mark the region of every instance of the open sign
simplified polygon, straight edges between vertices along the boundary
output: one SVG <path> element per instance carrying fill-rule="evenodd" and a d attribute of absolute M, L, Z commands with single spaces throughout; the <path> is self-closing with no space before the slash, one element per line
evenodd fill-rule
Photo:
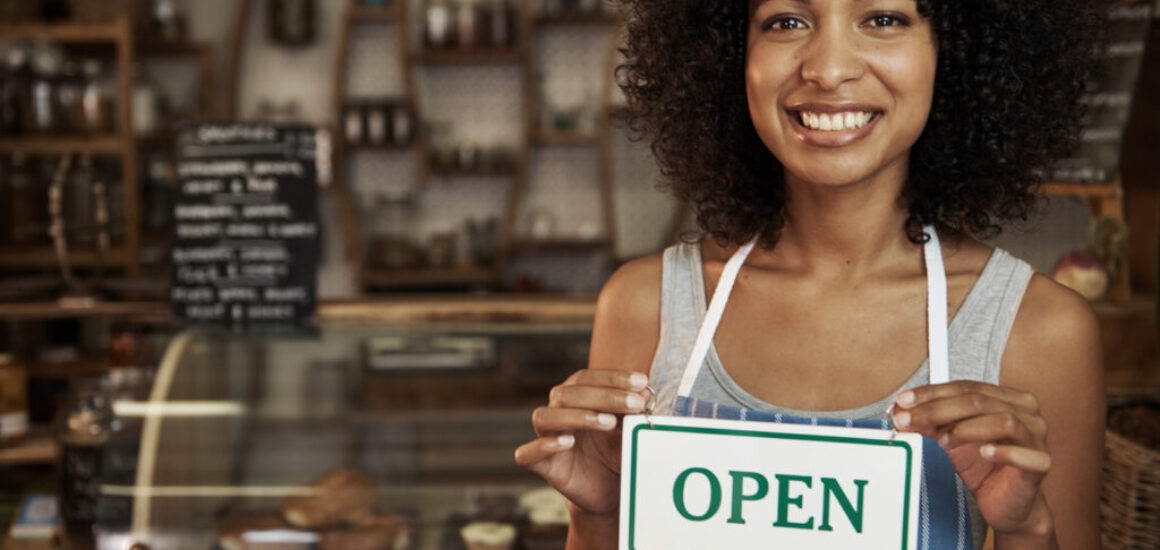
<path fill-rule="evenodd" d="M 624 418 L 619 550 L 718 550 L 723 547 L 739 550 L 778 548 L 823 548 L 912 550 L 916 547 L 922 452 L 922 437 L 916 434 L 893 434 L 880 430 L 673 417 L 653 418 L 651 425 L 642 415 Z"/>

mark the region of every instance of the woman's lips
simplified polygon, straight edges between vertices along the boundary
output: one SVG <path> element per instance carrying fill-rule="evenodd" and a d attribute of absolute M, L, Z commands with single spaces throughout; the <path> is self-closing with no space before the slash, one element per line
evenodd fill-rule
<path fill-rule="evenodd" d="M 843 147 L 854 143 L 862 139 L 871 132 L 883 115 L 881 111 L 855 109 L 835 110 L 827 107 L 826 109 L 787 110 L 786 115 L 799 138 L 807 144 L 820 147 Z"/>

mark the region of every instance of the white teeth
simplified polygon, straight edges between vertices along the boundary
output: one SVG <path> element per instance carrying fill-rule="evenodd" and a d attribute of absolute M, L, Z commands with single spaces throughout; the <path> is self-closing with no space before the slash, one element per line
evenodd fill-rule
<path fill-rule="evenodd" d="M 867 125 L 874 116 L 871 112 L 851 112 L 838 113 L 820 113 L 800 112 L 800 120 L 803 126 L 811 129 L 825 131 L 839 131 L 859 128 Z"/>

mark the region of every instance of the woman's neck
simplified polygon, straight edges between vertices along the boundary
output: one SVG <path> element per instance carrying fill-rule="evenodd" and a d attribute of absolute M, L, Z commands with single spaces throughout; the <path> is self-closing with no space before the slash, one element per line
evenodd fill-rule
<path fill-rule="evenodd" d="M 907 237 L 905 229 L 908 211 L 900 199 L 902 183 L 880 182 L 865 182 L 843 186 L 827 186 L 804 183 L 787 174 L 786 223 L 779 235 L 776 247 L 777 255 L 819 275 L 831 275 L 843 278 L 860 277 L 884 268 L 896 266 L 913 254 L 914 246 Z M 904 176 L 894 182 L 904 181 Z"/>

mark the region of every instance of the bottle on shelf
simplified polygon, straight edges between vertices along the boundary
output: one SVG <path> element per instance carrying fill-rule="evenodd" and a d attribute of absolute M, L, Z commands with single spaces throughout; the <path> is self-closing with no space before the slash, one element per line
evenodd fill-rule
<path fill-rule="evenodd" d="M 33 75 L 31 86 L 31 100 L 25 125 L 27 131 L 34 134 L 49 135 L 56 133 L 60 128 L 57 96 L 60 74 L 63 63 L 63 54 L 57 46 L 47 41 L 41 41 L 32 49 L 31 60 Z"/>
<path fill-rule="evenodd" d="M 475 0 L 459 0 L 455 10 L 456 15 L 455 20 L 456 35 L 458 47 L 462 49 L 471 49 L 481 46 L 480 34 L 481 22 L 479 6 Z"/>
<path fill-rule="evenodd" d="M 115 117 L 114 113 L 115 101 L 115 94 L 111 80 L 105 72 L 102 62 L 97 59 L 86 59 L 82 64 L 83 81 L 84 85 L 82 95 L 83 121 L 83 128 L 86 134 L 93 135 L 105 135 L 112 134 L 115 130 Z"/>
<path fill-rule="evenodd" d="M 42 180 L 36 177 L 36 172 L 30 164 L 30 160 L 24 153 L 16 152 L 11 156 L 10 161 L 0 178 L 0 211 L 3 222 L 3 240 L 9 244 L 22 245 L 45 241 L 47 237 L 48 216 L 47 199 L 47 191 Z"/>
<path fill-rule="evenodd" d="M 453 11 L 447 0 L 429 0 L 425 14 L 425 43 L 427 48 L 438 49 L 452 47 L 456 41 L 455 30 L 456 26 L 453 22 Z"/>
<path fill-rule="evenodd" d="M 96 241 L 96 204 L 94 190 L 94 174 L 92 168 L 91 161 L 82 161 L 67 174 L 63 191 L 62 204 L 66 235 L 70 246 L 74 245 L 79 248 L 90 246 Z"/>
<path fill-rule="evenodd" d="M 3 72 L 0 76 L 0 133 L 11 135 L 22 134 L 25 130 L 25 114 L 29 111 L 31 100 L 32 73 L 29 63 L 29 54 L 26 48 L 19 46 L 15 46 L 7 51 Z"/>
<path fill-rule="evenodd" d="M 24 441 L 27 436 L 29 427 L 27 381 L 27 373 L 24 365 L 18 361 L 12 354 L 0 354 L 0 447 L 16 445 Z"/>
<path fill-rule="evenodd" d="M 134 69 L 135 76 L 132 97 L 133 131 L 138 136 L 148 136 L 154 134 L 159 128 L 159 95 L 158 90 L 147 72 L 142 66 L 138 65 Z"/>
<path fill-rule="evenodd" d="M 515 19 L 514 8 L 509 0 L 490 0 L 486 7 L 484 20 L 485 38 L 489 45 L 500 48 L 515 46 L 515 35 L 514 31 Z"/>
<path fill-rule="evenodd" d="M 73 380 L 58 432 L 60 480 L 60 513 L 66 547 L 79 548 L 90 548 L 94 546 L 94 529 L 97 519 L 102 467 L 112 414 L 107 381 L 103 378 Z"/>
<path fill-rule="evenodd" d="M 80 134 L 86 127 L 83 104 L 83 97 L 85 84 L 82 77 L 80 64 L 72 59 L 65 59 L 62 64 L 56 94 L 58 122 L 58 131 L 65 134 Z"/>

